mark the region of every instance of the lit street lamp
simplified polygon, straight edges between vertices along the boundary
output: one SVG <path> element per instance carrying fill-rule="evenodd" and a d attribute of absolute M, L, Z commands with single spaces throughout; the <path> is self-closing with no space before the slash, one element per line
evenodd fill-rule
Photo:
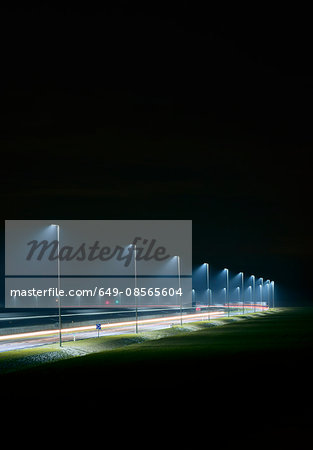
<path fill-rule="evenodd" d="M 250 308 L 252 305 L 252 287 L 250 286 L 248 288 L 249 292 L 250 304 Z"/>
<path fill-rule="evenodd" d="M 255 313 L 255 277 L 254 275 L 250 276 L 252 277 L 252 295 L 253 307 Z"/>
<path fill-rule="evenodd" d="M 60 226 L 57 224 L 52 224 L 50 225 L 56 227 L 57 236 L 58 248 L 57 266 L 58 282 L 58 297 L 59 317 L 59 342 L 60 348 L 62 345 L 61 324 L 61 307 L 60 288 L 60 260 L 59 255 L 60 247 L 59 236 Z"/>
<path fill-rule="evenodd" d="M 135 286 L 134 290 L 135 294 L 135 328 L 136 333 L 138 333 L 138 302 L 137 298 L 138 296 L 136 295 L 137 293 L 137 270 L 136 251 L 136 244 L 132 244 L 132 245 L 134 249 L 134 276 Z"/>
<path fill-rule="evenodd" d="M 207 291 L 208 309 L 208 320 L 210 320 L 210 294 L 209 277 L 209 264 L 207 263 L 205 263 L 206 267 L 206 285 Z"/>
<path fill-rule="evenodd" d="M 228 305 L 228 316 L 230 315 L 229 306 L 229 271 L 226 267 L 224 270 L 226 271 L 226 302 Z"/>
<path fill-rule="evenodd" d="M 266 280 L 265 284 L 267 287 L 267 305 L 269 309 L 270 306 L 270 290 L 271 282 L 270 280 Z"/>
<path fill-rule="evenodd" d="M 241 295 L 242 299 L 241 297 L 243 308 L 243 315 L 244 313 L 244 274 L 245 273 L 241 272 L 240 273 L 242 277 L 242 281 L 241 279 L 242 283 L 241 288 Z"/>
<path fill-rule="evenodd" d="M 176 256 L 177 260 L 177 266 L 178 278 L 178 282 L 179 290 L 178 290 L 180 297 L 180 317 L 181 327 L 182 325 L 182 301 L 181 284 L 181 273 L 180 260 L 180 256 Z"/>
<path fill-rule="evenodd" d="M 260 310 L 262 310 L 263 302 L 263 279 L 261 276 L 260 281 Z"/>
<path fill-rule="evenodd" d="M 274 307 L 275 303 L 275 289 L 274 291 L 275 287 L 274 289 L 275 284 L 274 281 L 271 282 L 272 286 L 272 304 L 273 310 L 275 306 Z"/>

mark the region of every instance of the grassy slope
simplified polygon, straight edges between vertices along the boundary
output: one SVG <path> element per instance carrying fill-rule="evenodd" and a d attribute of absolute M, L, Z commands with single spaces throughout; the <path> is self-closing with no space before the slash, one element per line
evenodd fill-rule
<path fill-rule="evenodd" d="M 158 340 L 151 340 L 110 351 L 100 352 L 35 368 L 1 377 L 2 386 L 6 386 L 2 400 L 22 402 L 26 405 L 32 404 L 35 408 L 61 398 L 61 404 L 69 406 L 71 411 L 85 410 L 91 407 L 93 411 L 99 410 L 100 417 L 105 421 L 116 423 L 116 418 L 128 423 L 133 417 L 146 427 L 155 424 L 170 425 L 175 420 L 187 427 L 194 426 L 201 429 L 220 431 L 223 437 L 237 435 L 239 430 L 246 435 L 268 433 L 287 433 L 288 439 L 292 439 L 293 430 L 298 437 L 307 431 L 311 418 L 311 403 L 313 399 L 311 387 L 313 371 L 311 365 L 313 346 L 313 311 L 309 309 L 294 309 L 273 314 L 267 314 L 261 319 L 251 319 L 221 327 L 209 328 L 205 327 L 194 333 L 177 334 Z"/>

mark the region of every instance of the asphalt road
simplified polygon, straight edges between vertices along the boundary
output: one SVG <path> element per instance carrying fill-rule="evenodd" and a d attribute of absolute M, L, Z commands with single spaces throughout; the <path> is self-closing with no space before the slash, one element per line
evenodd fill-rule
<path fill-rule="evenodd" d="M 34 347 L 59 342 L 59 321 L 58 310 L 35 310 L 13 311 L 5 310 L 0 313 L 0 352 L 18 349 Z M 134 309 L 108 308 L 104 310 L 95 309 L 81 310 L 62 310 L 62 341 L 69 341 L 99 336 L 96 328 L 97 323 L 101 324 L 99 335 L 109 335 L 134 333 L 136 329 L 136 317 Z M 208 307 L 200 307 L 184 308 L 181 316 L 179 308 L 142 308 L 137 311 L 137 324 L 139 332 L 164 328 L 180 324 L 182 319 L 183 324 L 193 321 L 208 319 Z M 228 316 L 227 308 L 215 306 L 210 308 L 210 318 Z M 241 313 L 242 309 L 232 310 L 232 314 Z"/>
<path fill-rule="evenodd" d="M 0 336 L 5 329 L 14 328 L 30 327 L 44 325 L 49 325 L 58 327 L 59 319 L 57 308 L 51 309 L 26 309 L 22 310 L 12 309 L 0 309 Z M 74 324 L 79 322 L 92 321 L 97 322 L 115 320 L 132 320 L 135 316 L 135 308 L 125 308 L 105 307 L 101 308 L 76 309 L 72 308 L 68 309 L 62 307 L 62 324 Z M 180 312 L 180 307 L 138 307 L 138 317 L 147 316 L 159 316 L 172 315 Z M 207 311 L 207 306 L 203 305 L 204 306 L 183 308 L 183 314 L 189 314 L 197 310 Z M 212 311 L 223 309 L 222 305 L 211 306 Z M 259 308 L 257 304 L 256 308 Z"/>
<path fill-rule="evenodd" d="M 85 311 L 83 314 L 72 312 L 62 316 L 62 341 L 69 341 L 88 338 L 105 335 L 123 334 L 134 333 L 136 329 L 136 324 L 135 311 Z M 17 349 L 34 347 L 42 345 L 55 343 L 59 341 L 59 331 L 58 327 L 46 327 L 50 324 L 49 320 L 53 320 L 58 326 L 58 316 L 54 314 L 38 315 L 34 315 L 29 312 L 24 316 L 21 312 L 16 315 L 12 315 L 5 313 L 1 315 L 2 324 L 8 325 L 6 329 L 2 328 L 0 336 L 0 352 Z M 164 328 L 181 323 L 180 309 L 153 310 L 142 309 L 138 311 L 137 321 L 138 331 L 154 330 L 160 328 Z M 182 311 L 183 323 L 198 320 L 205 320 L 208 318 L 207 307 L 206 311 L 196 308 L 187 308 Z M 214 308 L 210 313 L 212 318 L 226 314 L 224 310 Z M 38 321 L 45 321 L 45 330 L 42 325 L 38 327 Z M 101 323 L 101 331 L 96 330 L 96 323 Z M 19 328 L 16 324 L 13 328 L 8 327 L 11 323 L 23 325 Z M 68 319 L 65 327 L 64 319 Z"/>

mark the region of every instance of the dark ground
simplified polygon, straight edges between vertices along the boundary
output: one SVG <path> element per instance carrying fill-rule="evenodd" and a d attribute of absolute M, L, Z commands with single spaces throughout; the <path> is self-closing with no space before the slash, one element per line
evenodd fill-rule
<path fill-rule="evenodd" d="M 83 433 L 90 437 L 96 431 L 97 439 L 103 443 L 110 435 L 120 444 L 124 438 L 129 445 L 177 445 L 189 442 L 194 446 L 204 443 L 209 446 L 218 439 L 219 447 L 228 442 L 240 442 L 254 447 L 260 444 L 276 443 L 280 444 L 305 442 L 311 435 L 312 386 L 313 322 L 313 308 L 293 308 L 258 318 L 192 333 L 139 344 L 122 349 L 59 362 L 39 368 L 19 372 L 1 377 L 1 384 L 4 388 L 2 395 L 2 405 L 13 414 L 17 406 L 23 424 L 30 419 L 29 426 L 40 425 L 50 428 L 68 428 L 71 422 L 72 443 Z"/>

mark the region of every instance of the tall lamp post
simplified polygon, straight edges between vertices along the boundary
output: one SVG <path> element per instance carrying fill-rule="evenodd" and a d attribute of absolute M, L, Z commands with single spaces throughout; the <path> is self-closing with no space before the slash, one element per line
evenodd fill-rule
<path fill-rule="evenodd" d="M 272 306 L 274 310 L 275 304 L 275 286 L 274 288 L 275 284 L 274 281 L 271 282 L 272 286 Z"/>
<path fill-rule="evenodd" d="M 241 295 L 242 299 L 241 297 L 243 308 L 243 315 L 244 313 L 244 273 L 242 272 L 240 272 L 242 278 L 241 282 L 242 280 L 241 289 Z"/>
<path fill-rule="evenodd" d="M 252 277 L 252 293 L 253 309 L 255 313 L 255 277 L 254 275 L 250 276 Z"/>
<path fill-rule="evenodd" d="M 260 310 L 262 310 L 263 304 L 263 279 L 261 276 L 260 281 Z"/>
<path fill-rule="evenodd" d="M 136 292 L 137 294 L 137 270 L 136 251 L 136 244 L 133 245 L 134 251 L 134 276 L 135 286 L 134 290 L 135 294 L 135 327 L 136 335 L 138 332 L 138 302 Z"/>
<path fill-rule="evenodd" d="M 207 263 L 205 263 L 206 267 L 206 285 L 207 291 L 208 309 L 208 320 L 210 320 L 210 292 L 209 275 L 209 264 Z"/>
<path fill-rule="evenodd" d="M 270 292 L 271 282 L 270 280 L 266 280 L 265 284 L 267 285 L 267 306 L 269 310 L 270 300 Z"/>
<path fill-rule="evenodd" d="M 62 346 L 61 317 L 61 307 L 60 288 L 60 257 L 59 259 L 60 243 L 59 238 L 60 226 L 57 224 L 52 224 L 50 225 L 56 227 L 57 236 L 58 248 L 57 266 L 58 282 L 58 300 L 59 320 L 59 344 L 60 348 Z"/>
<path fill-rule="evenodd" d="M 229 306 L 229 271 L 226 267 L 224 270 L 226 271 L 226 302 L 228 306 L 228 316 L 230 315 Z"/>
<path fill-rule="evenodd" d="M 176 256 L 177 260 L 177 264 L 178 282 L 179 289 L 180 301 L 180 321 L 182 327 L 182 301 L 181 284 L 181 271 L 180 256 Z"/>

